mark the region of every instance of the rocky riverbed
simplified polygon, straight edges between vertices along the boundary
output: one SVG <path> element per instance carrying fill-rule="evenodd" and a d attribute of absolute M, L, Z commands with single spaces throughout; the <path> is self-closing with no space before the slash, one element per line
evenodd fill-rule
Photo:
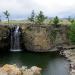
<path fill-rule="evenodd" d="M 27 68 L 27 66 L 23 66 L 20 68 L 19 68 L 15 65 L 11 65 L 8 64 L 4 65 L 4 66 L 0 68 L 0 75 L 41 75 L 41 71 L 42 69 L 36 66 L 32 66 L 31 68 Z"/>
<path fill-rule="evenodd" d="M 65 56 L 67 57 L 70 62 L 70 75 L 75 75 L 75 50 L 74 49 L 72 50 L 68 50 L 64 51 Z"/>

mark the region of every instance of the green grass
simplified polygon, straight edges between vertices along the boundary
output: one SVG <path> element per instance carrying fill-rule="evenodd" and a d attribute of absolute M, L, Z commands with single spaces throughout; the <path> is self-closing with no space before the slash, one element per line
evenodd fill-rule
<path fill-rule="evenodd" d="M 9 24 L 19 24 L 24 23 L 28 23 L 30 21 L 24 20 L 11 20 L 10 19 Z M 8 24 L 8 21 L 3 21 L 1 22 L 0 23 L 1 24 Z"/>

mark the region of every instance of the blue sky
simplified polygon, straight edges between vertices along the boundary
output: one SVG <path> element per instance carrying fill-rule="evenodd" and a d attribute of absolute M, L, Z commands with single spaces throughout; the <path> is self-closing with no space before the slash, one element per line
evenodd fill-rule
<path fill-rule="evenodd" d="M 36 14 L 41 10 L 43 11 L 46 16 L 51 17 L 57 16 L 62 17 L 75 16 L 75 0 L 0 0 L 0 14 L 4 20 L 4 16 L 3 13 L 6 9 L 7 10 L 10 12 L 10 18 L 11 20 L 16 19 L 25 19 L 29 16 L 30 16 L 32 10 L 35 10 Z"/>

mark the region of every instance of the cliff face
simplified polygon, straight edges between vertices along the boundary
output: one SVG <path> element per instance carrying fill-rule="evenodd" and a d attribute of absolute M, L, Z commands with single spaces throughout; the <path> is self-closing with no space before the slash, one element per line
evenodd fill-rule
<path fill-rule="evenodd" d="M 59 45 L 67 42 L 67 40 L 65 39 L 67 39 L 65 30 L 67 29 L 64 29 L 65 28 L 65 27 L 56 28 L 48 26 L 41 26 L 35 25 L 36 26 L 32 25 L 32 26 L 24 27 L 23 25 L 22 30 L 23 44 L 26 49 L 30 51 L 41 52 L 47 52 L 51 50 L 52 50 L 52 48 Z M 58 41 L 61 40 L 60 42 Z M 61 28 L 62 28 L 63 28 L 62 30 Z"/>
<path fill-rule="evenodd" d="M 10 48 L 10 28 L 8 26 L 4 26 L 0 25 L 0 51 L 5 51 Z"/>
<path fill-rule="evenodd" d="M 46 33 L 46 28 L 42 28 L 42 29 L 38 27 L 27 27 L 27 28 L 22 30 L 23 32 L 22 31 L 24 45 L 26 48 L 28 50 L 38 52 L 36 51 L 41 52 L 43 52 L 48 50 L 49 48 L 50 50 L 50 40 L 48 36 L 48 33 Z"/>
<path fill-rule="evenodd" d="M 57 49 L 55 48 L 60 47 L 66 45 L 68 43 L 67 32 L 67 27 L 63 26 L 55 27 L 51 26 L 47 26 L 41 25 L 42 26 L 38 25 L 20 25 L 21 31 L 20 43 L 22 48 L 25 49 L 30 50 L 28 51 L 43 52 L 54 51 L 54 49 Z M 12 26 L 10 27 L 7 25 L 8 26 L 0 25 L 0 50 L 2 51 L 6 51 L 10 49 L 10 44 L 11 46 L 10 42 L 11 40 L 10 36 L 11 38 L 11 33 L 10 32 L 11 28 L 14 28 Z"/>

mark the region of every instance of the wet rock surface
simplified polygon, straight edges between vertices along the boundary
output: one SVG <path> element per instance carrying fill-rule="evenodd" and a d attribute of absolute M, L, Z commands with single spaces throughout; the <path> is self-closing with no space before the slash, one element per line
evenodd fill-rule
<path fill-rule="evenodd" d="M 9 49 L 10 47 L 10 27 L 8 26 L 4 26 L 0 25 L 0 51 L 5 51 L 5 49 Z"/>

